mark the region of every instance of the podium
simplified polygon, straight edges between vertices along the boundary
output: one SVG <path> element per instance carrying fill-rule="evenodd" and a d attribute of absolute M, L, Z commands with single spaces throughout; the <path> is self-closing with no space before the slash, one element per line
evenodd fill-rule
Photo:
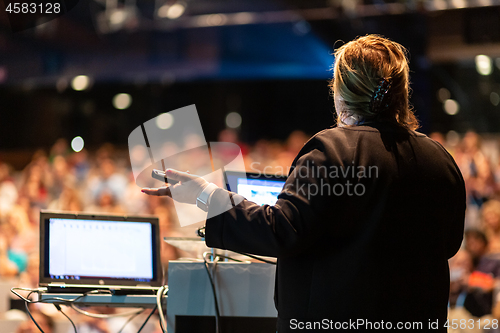
<path fill-rule="evenodd" d="M 276 266 L 263 263 L 254 263 L 244 262 L 240 263 L 224 262 L 218 262 L 213 270 L 213 263 L 209 266 L 213 279 L 219 304 L 221 333 L 244 333 L 248 332 L 275 333 L 277 313 L 274 303 L 274 287 Z M 215 332 L 215 306 L 213 292 L 204 262 L 170 261 L 168 271 L 168 283 L 169 287 L 167 303 L 167 332 L 172 333 L 203 332 L 209 333 Z"/>

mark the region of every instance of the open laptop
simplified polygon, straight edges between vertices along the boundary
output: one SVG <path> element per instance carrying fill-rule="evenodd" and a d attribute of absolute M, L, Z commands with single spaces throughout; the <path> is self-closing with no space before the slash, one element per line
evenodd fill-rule
<path fill-rule="evenodd" d="M 256 203 L 260 205 L 268 204 L 269 205 L 273 205 L 277 202 L 277 197 L 282 190 L 288 176 L 263 174 L 263 173 L 242 172 L 234 171 L 226 171 L 225 174 L 227 190 L 231 191 L 243 196 L 248 200 Z"/>
<path fill-rule="evenodd" d="M 96 289 L 103 289 L 110 290 L 116 294 L 152 294 L 162 286 L 162 271 L 160 253 L 159 225 L 157 217 L 103 215 L 42 211 L 40 215 L 40 268 L 39 283 L 41 287 L 47 287 L 49 292 L 69 292 L 82 293 Z"/>

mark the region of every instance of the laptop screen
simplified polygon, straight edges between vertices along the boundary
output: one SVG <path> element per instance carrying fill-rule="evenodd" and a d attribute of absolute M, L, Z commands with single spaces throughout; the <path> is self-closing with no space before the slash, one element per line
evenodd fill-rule
<path fill-rule="evenodd" d="M 62 283 L 74 285 L 90 284 L 103 286 L 110 285 L 121 285 L 125 286 L 142 285 L 161 286 L 161 265 L 159 256 L 158 223 L 157 217 L 133 217 L 88 215 L 82 214 L 41 212 L 41 252 L 40 279 L 41 285 L 48 283 Z"/>
<path fill-rule="evenodd" d="M 247 199 L 260 205 L 275 205 L 278 196 L 282 190 L 287 178 L 286 176 L 281 176 L 247 172 L 247 173 L 228 171 L 226 173 L 227 189 L 241 195 Z"/>

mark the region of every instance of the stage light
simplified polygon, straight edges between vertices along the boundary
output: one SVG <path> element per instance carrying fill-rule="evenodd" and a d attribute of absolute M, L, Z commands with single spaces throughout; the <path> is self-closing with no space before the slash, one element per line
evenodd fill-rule
<path fill-rule="evenodd" d="M 450 115 L 455 115 L 459 112 L 460 108 L 460 106 L 458 102 L 452 99 L 447 99 L 443 104 L 443 108 L 446 113 Z"/>
<path fill-rule="evenodd" d="M 172 5 L 165 4 L 158 9 L 157 15 L 161 18 L 176 19 L 183 15 L 185 11 L 185 6 L 181 3 L 176 3 Z"/>
<path fill-rule="evenodd" d="M 71 148 L 72 148 L 74 152 L 80 152 L 84 147 L 84 141 L 82 137 L 80 136 L 78 136 L 74 138 L 73 139 L 71 142 Z"/>
<path fill-rule="evenodd" d="M 89 77 L 85 75 L 81 75 L 74 77 L 71 83 L 72 88 L 77 91 L 82 91 L 88 88 L 90 81 Z"/>
<path fill-rule="evenodd" d="M 127 16 L 125 10 L 121 9 L 117 9 L 113 11 L 109 18 L 111 24 L 114 25 L 120 25 L 124 23 Z"/>
<path fill-rule="evenodd" d="M 226 15 L 224 14 L 209 14 L 207 15 L 202 15 L 198 16 L 196 22 L 199 27 L 220 26 L 226 24 L 227 20 L 228 20 Z"/>
<path fill-rule="evenodd" d="M 479 74 L 484 75 L 490 75 L 492 72 L 492 62 L 490 57 L 486 55 L 477 55 L 475 58 L 476 69 Z"/>
<path fill-rule="evenodd" d="M 494 106 L 498 106 L 500 103 L 500 95 L 496 92 L 491 92 L 490 95 L 490 101 Z"/>
<path fill-rule="evenodd" d="M 158 17 L 163 18 L 167 18 L 168 16 L 168 11 L 170 7 L 167 3 L 159 8 L 157 13 Z"/>
<path fill-rule="evenodd" d="M 160 114 L 156 119 L 156 124 L 158 128 L 162 129 L 166 129 L 170 128 L 173 124 L 174 123 L 174 119 L 171 114 L 167 113 L 162 113 L 164 114 Z"/>
<path fill-rule="evenodd" d="M 131 105 L 132 101 L 132 99 L 130 95 L 126 93 L 121 93 L 116 95 L 115 95 L 112 102 L 114 107 L 121 110 L 126 109 Z"/>
<path fill-rule="evenodd" d="M 226 123 L 227 127 L 232 128 L 237 128 L 241 125 L 242 121 L 242 118 L 240 114 L 236 112 L 230 112 L 226 117 Z"/>
<path fill-rule="evenodd" d="M 255 14 L 248 12 L 239 12 L 241 13 L 236 13 L 232 15 L 232 19 L 234 24 L 244 25 L 245 24 L 249 24 L 255 22 L 256 19 Z"/>
<path fill-rule="evenodd" d="M 451 3 L 454 8 L 465 8 L 467 5 L 466 1 L 464 0 L 451 0 Z"/>
<path fill-rule="evenodd" d="M 207 24 L 211 26 L 218 26 L 223 25 L 226 23 L 227 19 L 226 15 L 222 14 L 210 14 L 207 18 Z"/>

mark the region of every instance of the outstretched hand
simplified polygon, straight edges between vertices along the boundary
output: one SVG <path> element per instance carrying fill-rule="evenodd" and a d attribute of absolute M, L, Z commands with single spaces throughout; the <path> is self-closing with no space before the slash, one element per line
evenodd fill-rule
<path fill-rule="evenodd" d="M 198 196 L 209 183 L 204 179 L 198 176 L 172 169 L 168 169 L 165 171 L 166 177 L 169 181 L 178 182 L 174 184 L 167 183 L 167 186 L 158 188 L 144 188 L 140 191 L 149 195 L 164 196 L 168 196 L 179 202 L 184 203 L 195 204 Z"/>

